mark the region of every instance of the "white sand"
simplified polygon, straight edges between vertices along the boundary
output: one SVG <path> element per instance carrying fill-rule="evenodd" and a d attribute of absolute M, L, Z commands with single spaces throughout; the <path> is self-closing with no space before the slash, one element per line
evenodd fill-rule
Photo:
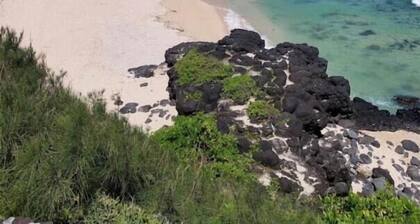
<path fill-rule="evenodd" d="M 405 172 L 413 156 L 420 159 L 420 153 L 411 152 L 406 150 L 404 151 L 408 153 L 408 156 L 406 157 L 395 152 L 395 148 L 399 145 L 401 146 L 401 141 L 406 139 L 410 140 L 414 142 L 418 145 L 420 145 L 420 135 L 412 132 L 404 131 L 400 130 L 395 132 L 389 132 L 383 131 L 379 132 L 363 131 L 363 133 L 373 137 L 380 143 L 381 147 L 378 149 L 373 151 L 373 156 L 379 157 L 383 164 L 376 164 L 377 160 L 373 159 L 372 164 L 364 165 L 368 168 L 381 167 L 388 170 L 390 174 L 394 180 L 396 186 L 400 185 L 404 185 L 409 187 L 413 185 L 412 184 L 420 188 L 420 182 L 413 180 L 407 176 L 403 175 L 395 169 L 392 165 L 393 164 L 392 159 L 396 165 L 397 164 L 403 168 Z M 368 152 L 364 147 L 360 152 Z M 392 142 L 393 146 L 390 145 L 386 142 Z"/>
<path fill-rule="evenodd" d="M 189 37 L 183 36 L 178 31 L 168 28 L 156 19 L 167 12 L 158 0 L 121 0 L 117 1 L 101 0 L 2 0 L 0 4 L 0 25 L 8 26 L 19 32 L 25 31 L 24 40 L 26 46 L 30 41 L 38 53 L 45 54 L 48 66 L 57 72 L 64 70 L 68 72 L 65 83 L 71 86 L 74 91 L 81 93 L 84 97 L 88 93 L 95 90 L 105 90 L 104 96 L 108 103 L 109 110 L 116 109 L 110 97 L 115 94 L 119 94 L 124 102 L 135 102 L 141 105 L 152 104 L 162 99 L 169 98 L 166 90 L 168 78 L 164 76 L 158 76 L 148 79 L 135 79 L 127 77 L 127 69 L 146 64 L 160 64 L 164 59 L 165 50 L 181 42 L 204 37 L 209 27 L 213 27 L 209 40 L 223 35 L 224 26 L 216 21 L 222 20 L 216 10 L 209 5 L 198 1 L 184 1 L 178 6 L 185 6 L 183 12 L 186 17 L 193 17 L 184 20 L 193 22 L 177 24 L 187 26 L 183 28 Z M 129 121 L 133 124 L 142 126 L 149 115 L 148 113 L 136 113 L 128 116 Z M 170 119 L 152 119 L 155 121 L 143 127 L 148 129 L 155 130 L 166 124 L 171 124 Z M 207 20 L 213 19 L 217 22 L 203 30 L 200 24 L 201 17 Z M 138 87 L 142 82 L 148 82 L 149 86 L 145 88 Z M 173 107 L 169 109 L 172 115 L 177 114 Z"/>
<path fill-rule="evenodd" d="M 414 181 L 409 177 L 405 173 L 412 157 L 416 157 L 420 159 L 420 153 L 416 153 L 405 150 L 407 156 L 402 155 L 395 152 L 395 148 L 401 145 L 401 140 L 411 140 L 420 146 L 420 135 L 412 132 L 404 131 L 400 130 L 395 132 L 379 131 L 362 131 L 359 133 L 359 137 L 366 135 L 373 137 L 380 143 L 380 147 L 376 148 L 370 145 L 370 149 L 364 145 L 357 143 L 358 149 L 357 155 L 372 153 L 371 160 L 373 161 L 369 164 L 360 164 L 357 168 L 357 172 L 363 176 L 370 176 L 372 173 L 372 169 L 379 167 L 388 170 L 395 183 L 394 186 L 401 190 L 405 186 L 409 187 L 414 186 L 420 188 L 420 182 Z M 352 183 L 353 192 L 361 192 L 363 184 L 362 180 L 357 180 Z M 336 125 L 335 129 L 329 126 L 323 130 L 323 133 L 330 131 L 343 134 L 344 130 L 341 126 Z M 404 170 L 403 173 L 399 172 L 393 165 L 394 164 L 399 166 Z M 392 142 L 392 145 L 388 144 Z M 402 187 L 397 187 L 398 186 L 404 186 Z"/>
<path fill-rule="evenodd" d="M 168 27 L 175 29 L 181 32 L 185 35 L 197 40 L 204 41 L 210 41 L 214 42 L 221 39 L 223 37 L 229 32 L 224 20 L 225 9 L 220 8 L 209 4 L 201 0 L 162 0 L 162 5 L 169 10 L 163 16 L 159 17 L 159 20 L 167 24 Z"/>

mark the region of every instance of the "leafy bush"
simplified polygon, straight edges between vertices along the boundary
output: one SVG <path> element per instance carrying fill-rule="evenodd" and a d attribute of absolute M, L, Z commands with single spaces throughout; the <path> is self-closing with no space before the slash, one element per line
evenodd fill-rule
<path fill-rule="evenodd" d="M 84 217 L 83 223 L 90 224 L 159 224 L 164 222 L 159 220 L 156 216 L 148 213 L 136 205 L 132 203 L 127 203 L 121 202 L 103 194 L 99 194 L 94 202 L 90 206 L 86 217 Z"/>
<path fill-rule="evenodd" d="M 325 223 L 338 224 L 348 224 L 352 223 L 356 224 L 370 223 L 374 224 L 391 223 L 404 223 L 409 224 L 420 223 L 420 208 L 413 202 L 405 198 L 400 198 L 396 197 L 391 188 L 377 193 L 370 197 L 364 197 L 353 193 L 344 198 L 332 196 L 325 197 L 323 200 L 324 212 L 323 219 Z"/>
<path fill-rule="evenodd" d="M 173 126 L 161 130 L 156 133 L 154 137 L 160 144 L 162 148 L 174 149 L 182 158 L 191 159 L 195 161 L 206 159 L 206 166 L 214 171 L 216 175 L 231 175 L 244 178 L 252 178 L 248 170 L 251 160 L 246 156 L 239 154 L 237 147 L 236 139 L 233 136 L 224 134 L 218 131 L 215 119 L 209 115 L 197 114 L 199 115 L 188 117 L 178 116 Z"/>
<path fill-rule="evenodd" d="M 233 70 L 231 66 L 223 64 L 222 62 L 216 59 L 198 52 L 196 49 L 192 49 L 180 60 L 176 63 L 175 68 L 178 75 L 177 83 L 181 85 L 194 84 L 202 84 L 209 81 L 216 80 L 221 80 L 225 78 L 233 75 Z"/>
<path fill-rule="evenodd" d="M 258 89 L 254 80 L 248 75 L 242 75 L 238 76 L 235 76 L 225 79 L 224 82 L 223 92 L 224 96 L 233 100 L 237 103 L 239 104 L 243 104 L 247 102 L 250 98 L 252 96 L 257 94 L 258 93 Z"/>
<path fill-rule="evenodd" d="M 266 101 L 258 100 L 257 101 L 251 102 L 248 107 L 247 109 L 247 113 L 251 120 L 261 121 L 280 114 L 280 112 Z"/>

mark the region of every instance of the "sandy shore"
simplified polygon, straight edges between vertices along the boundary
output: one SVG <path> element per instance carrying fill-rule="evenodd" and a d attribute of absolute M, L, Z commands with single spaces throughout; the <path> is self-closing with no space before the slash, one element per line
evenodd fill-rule
<path fill-rule="evenodd" d="M 166 13 L 158 18 L 170 28 L 174 29 L 195 40 L 208 41 L 216 41 L 220 39 L 228 33 L 228 28 L 224 21 L 224 18 L 226 11 L 214 5 L 211 5 L 204 1 L 198 0 L 163 0 L 162 5 L 169 10 Z M 218 2 L 219 6 L 223 2 Z"/>
<path fill-rule="evenodd" d="M 19 32 L 24 31 L 24 42 L 27 46 L 30 42 L 38 53 L 45 54 L 47 63 L 56 73 L 63 69 L 68 72 L 64 83 L 70 86 L 76 92 L 84 96 L 93 91 L 105 90 L 104 97 L 107 101 L 109 110 L 116 110 L 111 99 L 114 94 L 120 95 L 125 103 L 134 102 L 140 105 L 152 105 L 169 96 L 166 90 L 168 78 L 160 75 L 147 79 L 140 78 L 134 79 L 128 75 L 127 69 L 147 64 L 158 64 L 162 62 L 165 50 L 181 42 L 195 40 L 216 40 L 223 36 L 227 31 L 220 16 L 220 11 L 206 3 L 194 0 L 183 0 L 165 1 L 162 5 L 159 0 L 127 0 L 121 1 L 91 0 L 4 0 L 0 2 L 0 25 L 10 27 Z M 146 120 L 150 118 L 148 113 L 138 113 L 126 115 L 131 123 L 142 126 L 146 129 L 154 130 L 171 123 L 171 119 L 159 118 L 153 118 L 151 123 L 144 125 Z M 166 109 L 171 115 L 176 115 L 176 111 L 172 106 Z M 147 87 L 139 87 L 144 83 L 148 83 Z M 167 28 L 178 26 L 178 30 Z"/>

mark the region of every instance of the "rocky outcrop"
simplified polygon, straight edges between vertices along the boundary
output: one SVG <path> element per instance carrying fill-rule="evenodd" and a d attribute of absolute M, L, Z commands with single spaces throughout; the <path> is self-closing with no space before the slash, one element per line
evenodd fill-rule
<path fill-rule="evenodd" d="M 396 96 L 394 96 L 393 101 L 395 102 L 402 107 L 410 109 L 420 108 L 420 98 L 412 96 L 398 95 Z"/>
<path fill-rule="evenodd" d="M 352 118 L 355 122 L 355 126 L 359 129 L 363 129 L 377 131 L 381 130 L 394 131 L 402 129 L 420 133 L 420 109 L 416 108 L 410 109 L 398 109 L 395 115 L 385 110 L 381 110 L 376 106 L 358 97 L 353 98 L 353 109 Z"/>
<path fill-rule="evenodd" d="M 135 78 L 139 78 L 141 77 L 145 78 L 149 78 L 153 76 L 154 75 L 154 71 L 159 67 L 156 65 L 145 65 L 143 66 L 142 66 L 135 68 L 128 69 L 128 72 L 133 75 L 134 75 Z"/>
<path fill-rule="evenodd" d="M 326 194 L 333 193 L 343 196 L 360 185 L 360 192 L 367 196 L 376 190 L 383 189 L 386 183 L 393 185 L 399 192 L 419 192 L 410 196 L 420 198 L 420 182 L 416 183 L 418 176 L 417 157 L 412 157 L 413 165 L 408 169 L 406 164 L 395 162 L 391 165 L 403 175 L 404 182 L 395 182 L 393 177 L 394 173 L 382 168 L 383 163 L 392 161 L 381 157 L 383 148 L 392 146 L 364 134 L 358 130 L 394 130 L 402 129 L 419 132 L 420 122 L 420 111 L 416 108 L 400 109 L 395 115 L 383 110 L 360 98 L 351 99 L 349 82 L 345 78 L 338 76 L 328 76 L 327 71 L 328 61 L 320 57 L 318 48 L 303 44 L 282 43 L 273 48 L 266 49 L 264 40 L 255 32 L 243 30 L 233 30 L 230 35 L 215 43 L 203 42 L 182 43 L 168 50 L 165 55 L 165 62 L 168 67 L 167 73 L 169 77 L 168 90 L 179 114 L 189 115 L 201 112 L 214 114 L 220 131 L 235 136 L 238 141 L 238 149 L 243 154 L 258 149 L 254 154 L 254 159 L 259 162 L 272 181 L 277 181 L 285 193 L 298 192 L 309 194 Z M 231 65 L 234 77 L 251 76 L 259 93 L 254 95 L 245 103 L 239 103 L 226 96 L 223 80 L 211 80 L 198 84 L 179 84 L 179 75 L 175 66 L 192 48 L 203 54 L 215 58 L 226 64 Z M 247 110 L 255 100 L 267 102 L 270 106 L 270 113 L 264 118 L 252 118 Z M 409 156 L 418 149 L 408 141 L 397 145 L 393 145 L 392 152 L 402 157 Z M 192 93 L 200 93 L 195 97 L 191 97 Z M 252 91 L 250 88 L 242 91 Z"/>

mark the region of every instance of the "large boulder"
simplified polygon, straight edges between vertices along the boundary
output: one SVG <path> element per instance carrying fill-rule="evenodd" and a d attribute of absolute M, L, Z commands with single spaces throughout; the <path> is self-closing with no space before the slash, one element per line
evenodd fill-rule
<path fill-rule="evenodd" d="M 408 151 L 414 152 L 417 153 L 420 151 L 419 147 L 416 143 L 411 140 L 403 140 L 401 143 L 403 148 Z"/>
<path fill-rule="evenodd" d="M 394 181 L 390 174 L 388 170 L 387 170 L 379 167 L 372 169 L 372 177 L 375 178 L 379 178 L 384 177 L 390 184 L 394 185 Z"/>
<path fill-rule="evenodd" d="M 234 51 L 237 52 L 253 53 L 257 52 L 265 47 L 265 42 L 258 33 L 251 31 L 240 29 L 235 29 L 231 31 L 230 35 L 223 38 L 223 39 L 218 42 L 219 45 L 225 46 Z"/>

